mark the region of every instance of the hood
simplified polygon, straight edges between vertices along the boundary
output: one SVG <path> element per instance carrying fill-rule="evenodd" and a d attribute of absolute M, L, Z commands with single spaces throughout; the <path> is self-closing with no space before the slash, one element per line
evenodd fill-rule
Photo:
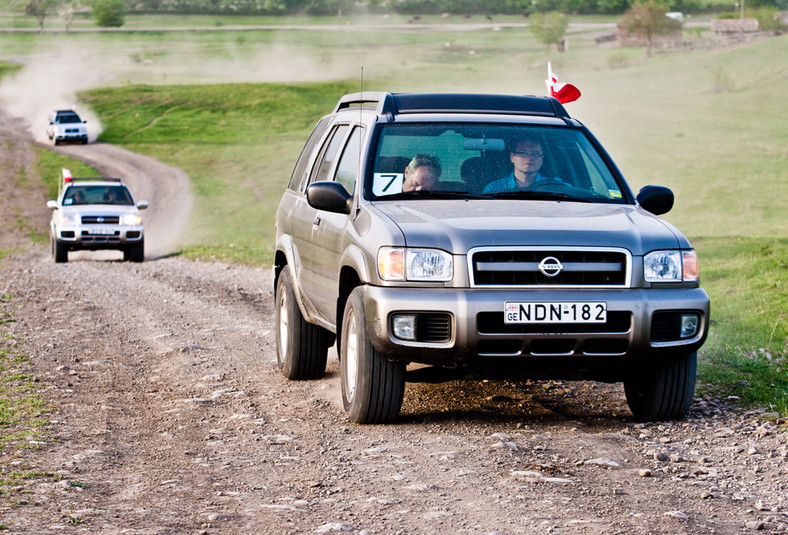
<path fill-rule="evenodd" d="M 578 246 L 623 247 L 636 256 L 653 250 L 689 247 L 688 242 L 677 230 L 652 214 L 634 205 L 583 203 L 561 201 L 485 200 L 410 200 L 405 202 L 379 202 L 374 205 L 402 230 L 407 246 L 439 248 L 457 254 L 464 254 L 473 247 L 488 246 Z"/>
<path fill-rule="evenodd" d="M 83 204 L 74 206 L 63 206 L 59 209 L 65 214 L 78 214 L 82 216 L 89 215 L 102 216 L 100 215 L 119 216 L 127 214 L 140 214 L 139 209 L 134 205 L 93 204 Z"/>

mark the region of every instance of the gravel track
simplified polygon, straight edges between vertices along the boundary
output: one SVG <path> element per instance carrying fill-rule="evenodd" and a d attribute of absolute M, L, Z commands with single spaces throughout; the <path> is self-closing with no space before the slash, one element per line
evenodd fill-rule
<path fill-rule="evenodd" d="M 0 139 L 5 142 L 0 173 L 0 248 L 15 251 L 0 261 L 0 313 L 15 320 L 1 324 L 0 347 L 31 357 L 19 370 L 35 373 L 41 394 L 55 404 L 46 443 L 30 449 L 0 449 L 0 470 L 42 474 L 0 489 L 0 522 L 12 533 L 168 534 L 295 533 L 471 534 L 616 533 L 699 534 L 788 533 L 788 448 L 784 421 L 765 411 L 739 412 L 720 399 L 697 398 L 687 419 L 679 422 L 643 424 L 632 421 L 620 385 L 585 382 L 452 382 L 438 385 L 408 383 L 400 421 L 390 426 L 349 425 L 341 409 L 337 358 L 331 356 L 324 380 L 288 383 L 275 368 L 272 277 L 269 266 L 255 268 L 189 261 L 166 255 L 180 229 L 169 229 L 171 213 L 186 219 L 191 206 L 181 206 L 183 187 L 163 188 L 167 171 L 156 171 L 150 180 L 150 161 L 108 145 L 68 148 L 69 153 L 129 182 L 136 197 L 151 201 L 147 235 L 167 234 L 159 252 L 140 265 L 86 255 L 56 266 L 49 258 L 46 245 L 27 240 L 29 227 L 45 235 L 49 215 L 39 180 L 28 172 L 22 182 L 18 169 L 30 169 L 29 141 L 16 137 L 14 121 L 0 114 Z"/>

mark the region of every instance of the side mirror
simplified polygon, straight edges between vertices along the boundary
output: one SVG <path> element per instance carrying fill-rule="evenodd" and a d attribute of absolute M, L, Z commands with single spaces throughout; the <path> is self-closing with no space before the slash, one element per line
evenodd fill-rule
<path fill-rule="evenodd" d="M 53 210 L 57 209 L 57 201 L 53 200 L 49 200 L 47 203 L 47 207 L 51 210 Z"/>
<path fill-rule="evenodd" d="M 142 200 L 144 201 L 139 201 L 136 206 L 137 206 L 138 209 L 143 210 L 148 208 L 150 206 L 149 205 L 148 201 L 146 201 Z"/>
<path fill-rule="evenodd" d="M 642 188 L 636 197 L 639 204 L 646 210 L 656 215 L 661 215 L 667 213 L 672 209 L 674 202 L 674 193 L 668 188 L 663 186 L 651 185 L 647 185 Z"/>
<path fill-rule="evenodd" d="M 311 184 L 306 191 L 307 200 L 310 206 L 317 209 L 337 213 L 349 214 L 352 201 L 352 197 L 340 183 L 328 181 L 323 181 Z"/>

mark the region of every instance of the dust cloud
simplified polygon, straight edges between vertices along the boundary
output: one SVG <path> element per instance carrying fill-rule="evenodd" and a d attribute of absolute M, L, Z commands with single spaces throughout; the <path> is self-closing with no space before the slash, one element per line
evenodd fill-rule
<path fill-rule="evenodd" d="M 23 68 L 15 74 L 5 76 L 0 84 L 0 104 L 10 114 L 26 121 L 30 132 L 37 141 L 48 141 L 45 132 L 46 118 L 51 111 L 57 109 L 73 109 L 86 121 L 90 141 L 95 140 L 102 130 L 101 124 L 96 115 L 87 107 L 79 106 L 76 95 L 78 91 L 107 84 L 111 80 L 111 76 L 86 64 L 81 54 L 61 49 L 54 53 L 39 53 L 2 59 L 21 64 Z"/>

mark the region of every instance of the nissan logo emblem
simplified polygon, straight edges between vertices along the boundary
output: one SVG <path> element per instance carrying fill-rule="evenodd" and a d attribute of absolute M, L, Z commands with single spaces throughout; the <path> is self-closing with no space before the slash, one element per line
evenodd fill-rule
<path fill-rule="evenodd" d="M 563 266 L 557 258 L 550 256 L 551 257 L 546 257 L 539 263 L 538 268 L 540 272 L 544 275 L 548 277 L 554 277 L 560 274 L 563 268 Z"/>
<path fill-rule="evenodd" d="M 102 217 L 98 217 L 97 220 L 98 223 L 102 223 L 104 222 L 104 218 Z M 541 267 L 540 268 L 541 270 Z"/>

